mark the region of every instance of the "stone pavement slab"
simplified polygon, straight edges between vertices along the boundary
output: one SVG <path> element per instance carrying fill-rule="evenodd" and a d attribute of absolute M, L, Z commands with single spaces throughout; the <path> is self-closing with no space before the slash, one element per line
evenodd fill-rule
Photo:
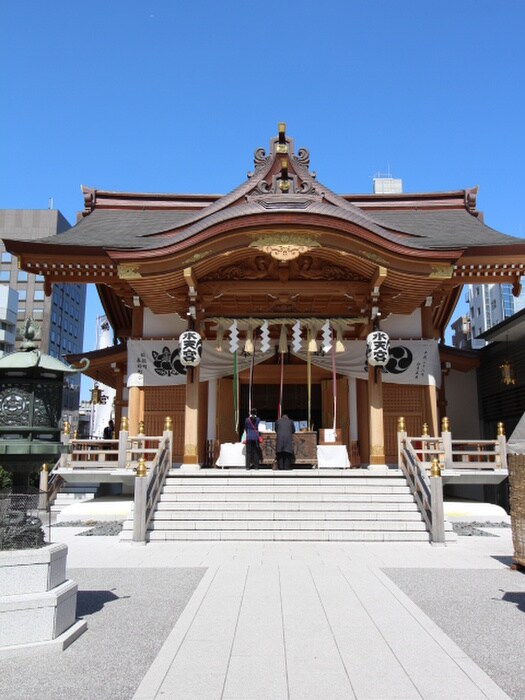
<path fill-rule="evenodd" d="M 367 567 L 295 564 L 243 566 L 229 564 L 218 566 L 211 581 L 203 581 L 200 603 L 194 613 L 180 620 L 162 652 L 162 664 L 158 658 L 136 692 L 135 700 L 149 700 L 162 697 L 177 698 L 271 699 L 280 698 L 317 700 L 321 698 L 370 700 L 374 698 L 409 698 L 475 700 L 508 698 L 506 694 L 483 672 L 384 575 Z"/>
<path fill-rule="evenodd" d="M 207 567 L 207 571 L 137 689 L 133 700 L 150 700 L 154 698 L 248 700 L 338 699 L 383 700 L 398 698 L 502 700 L 509 697 L 382 571 L 387 568 L 426 570 L 439 578 L 441 571 L 463 570 L 475 577 L 478 570 L 506 573 L 512 552 L 511 531 L 500 531 L 497 538 L 460 538 L 457 544 L 437 548 L 424 543 L 375 543 L 207 542 L 151 543 L 145 546 L 119 542 L 117 537 L 76 537 L 73 530 L 58 531 L 54 533 L 70 546 L 68 566 L 152 568 Z"/>

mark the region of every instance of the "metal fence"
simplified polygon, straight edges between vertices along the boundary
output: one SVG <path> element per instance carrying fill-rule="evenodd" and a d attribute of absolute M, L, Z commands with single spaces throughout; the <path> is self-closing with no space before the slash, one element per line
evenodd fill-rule
<path fill-rule="evenodd" d="M 45 539 L 42 517 L 46 518 L 46 510 L 40 511 L 38 506 L 42 505 L 44 492 L 36 491 L 29 493 L 22 493 L 0 492 L 0 550 L 13 550 L 39 548 L 45 545 Z"/>

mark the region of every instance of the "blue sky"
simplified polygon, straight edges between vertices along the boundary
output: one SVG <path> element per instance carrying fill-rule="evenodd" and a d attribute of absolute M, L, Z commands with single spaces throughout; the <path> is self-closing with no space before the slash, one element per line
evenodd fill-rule
<path fill-rule="evenodd" d="M 50 199 L 72 224 L 83 203 L 79 185 L 121 191 L 225 193 L 241 183 L 252 166 L 255 147 L 266 146 L 283 120 L 297 147 L 306 146 L 319 180 L 339 193 L 371 192 L 373 174 L 389 171 L 403 180 L 404 191 L 452 190 L 479 185 L 478 206 L 485 214 L 486 223 L 505 233 L 525 237 L 523 197 L 524 134 L 525 3 L 521 0 L 441 0 L 431 3 L 412 0 L 265 2 L 159 0 L 139 1 L 2 0 L 0 4 L 0 93 L 4 101 L 0 119 L 0 208 L 47 208 Z M 100 307 L 90 292 L 84 349 L 93 348 L 94 319 Z"/>

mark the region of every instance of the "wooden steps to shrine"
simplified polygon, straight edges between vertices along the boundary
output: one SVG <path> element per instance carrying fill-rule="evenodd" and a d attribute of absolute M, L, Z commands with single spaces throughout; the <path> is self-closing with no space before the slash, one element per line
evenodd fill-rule
<path fill-rule="evenodd" d="M 147 541 L 199 540 L 224 541 L 246 540 L 275 541 L 429 541 L 429 535 L 402 473 L 397 470 L 386 476 L 356 476 L 354 470 L 328 474 L 316 470 L 299 476 L 295 471 L 285 472 L 232 470 L 190 474 L 172 470 L 168 477 L 147 533 Z M 121 540 L 132 540 L 132 523 L 130 519 L 121 533 Z M 447 542 L 456 538 L 449 526 Z"/>

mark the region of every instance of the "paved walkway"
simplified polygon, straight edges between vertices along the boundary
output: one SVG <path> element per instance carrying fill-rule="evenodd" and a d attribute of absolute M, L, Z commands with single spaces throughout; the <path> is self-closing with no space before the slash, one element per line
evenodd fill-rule
<path fill-rule="evenodd" d="M 433 547 L 425 543 L 151 543 L 145 546 L 118 542 L 117 537 L 75 537 L 76 529 L 54 528 L 53 539 L 69 544 L 68 567 L 208 567 L 205 575 L 134 695 L 135 700 L 167 698 L 175 700 L 238 699 L 366 699 L 417 698 L 447 700 L 501 699 L 509 697 L 381 571 L 386 568 L 426 568 L 457 569 L 507 569 L 512 550 L 510 530 L 498 530 L 499 537 L 470 537 L 446 547 Z"/>

